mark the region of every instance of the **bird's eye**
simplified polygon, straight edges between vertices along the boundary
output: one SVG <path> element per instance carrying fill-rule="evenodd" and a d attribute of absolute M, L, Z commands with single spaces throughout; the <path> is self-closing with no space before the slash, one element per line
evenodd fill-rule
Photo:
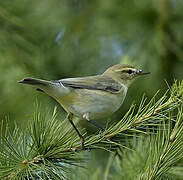
<path fill-rule="evenodd" d="M 128 75 L 129 74 L 132 74 L 134 72 L 131 70 L 127 70 Z"/>

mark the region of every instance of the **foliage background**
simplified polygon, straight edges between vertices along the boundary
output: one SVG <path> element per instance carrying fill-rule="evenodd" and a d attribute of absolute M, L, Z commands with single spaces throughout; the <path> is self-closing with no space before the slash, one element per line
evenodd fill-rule
<path fill-rule="evenodd" d="M 23 0 L 5 1 L 0 1 L 0 90 L 0 124 L 4 119 L 14 129 L 15 121 L 22 129 L 29 122 L 35 110 L 35 102 L 37 101 L 41 103 L 40 111 L 44 114 L 47 110 L 53 109 L 55 105 L 58 105 L 53 99 L 26 86 L 19 85 L 16 81 L 26 77 L 34 77 L 46 79 L 58 79 L 68 77 L 86 76 L 101 73 L 109 66 L 119 63 L 129 63 L 152 72 L 150 76 L 139 79 L 135 81 L 129 90 L 127 97 L 123 105 L 118 112 L 110 118 L 118 121 L 129 108 L 134 100 L 139 103 L 144 92 L 150 100 L 157 90 L 161 90 L 159 96 L 163 94 L 167 88 L 167 84 L 165 80 L 171 85 L 174 79 L 181 80 L 183 75 L 183 5 L 183 1 L 179 0 L 141 0 L 137 1 L 119 0 L 95 0 L 91 1 L 83 0 L 33 0 L 29 1 Z M 88 173 L 94 178 L 102 176 L 106 167 L 106 163 L 110 155 L 103 151 L 99 150 L 89 154 L 89 160 L 86 166 L 90 171 Z M 63 119 L 66 115 L 62 108 L 59 108 L 59 118 Z M 111 173 L 115 175 L 115 170 L 111 168 Z"/>

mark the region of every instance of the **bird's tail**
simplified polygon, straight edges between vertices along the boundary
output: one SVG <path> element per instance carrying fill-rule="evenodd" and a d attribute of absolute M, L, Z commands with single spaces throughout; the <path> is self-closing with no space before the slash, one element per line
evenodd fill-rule
<path fill-rule="evenodd" d="M 17 82 L 19 83 L 28 84 L 28 85 L 39 86 L 37 87 L 41 86 L 45 86 L 45 87 L 50 85 L 52 83 L 49 81 L 44 80 L 33 78 L 27 78 L 23 79 Z"/>
<path fill-rule="evenodd" d="M 17 82 L 23 84 L 31 85 L 37 88 L 35 89 L 42 92 L 43 92 L 55 98 L 58 96 L 59 97 L 63 95 L 64 93 L 68 93 L 67 89 L 64 88 L 64 86 L 57 82 L 44 80 L 40 79 L 32 78 L 27 78 L 23 79 Z"/>

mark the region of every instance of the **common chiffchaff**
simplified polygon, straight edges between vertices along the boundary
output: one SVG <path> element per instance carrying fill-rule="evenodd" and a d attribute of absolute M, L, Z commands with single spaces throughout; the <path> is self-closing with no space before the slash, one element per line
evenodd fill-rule
<path fill-rule="evenodd" d="M 107 69 L 104 73 L 100 75 L 78 78 L 70 78 L 58 80 L 50 81 L 32 78 L 26 78 L 18 82 L 20 83 L 27 84 L 37 87 L 37 90 L 44 92 L 58 101 L 68 114 L 67 117 L 69 121 L 79 136 L 81 140 L 82 147 L 84 147 L 84 139 L 83 137 L 75 126 L 72 120 L 72 116 L 74 115 L 81 118 L 86 120 L 94 125 L 103 129 L 103 128 L 96 124 L 93 120 L 101 118 L 106 117 L 117 111 L 122 104 L 124 100 L 129 86 L 135 78 L 144 75 L 149 74 L 149 72 L 146 72 L 133 67 L 134 66 L 117 64 Z"/>

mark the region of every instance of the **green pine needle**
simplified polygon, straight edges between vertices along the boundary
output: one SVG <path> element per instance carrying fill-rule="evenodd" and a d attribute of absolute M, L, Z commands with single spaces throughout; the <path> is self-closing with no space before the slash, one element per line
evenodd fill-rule
<path fill-rule="evenodd" d="M 126 160 L 129 158 L 129 163 L 134 160 L 131 157 L 137 158 L 139 151 L 145 152 L 139 156 L 143 157 L 139 159 L 144 163 L 141 170 L 132 166 L 138 173 L 135 175 L 140 179 L 145 177 L 149 180 L 153 179 L 157 179 L 164 176 L 167 172 L 171 173 L 172 167 L 174 165 L 182 158 L 183 146 L 183 122 L 182 117 L 183 113 L 182 106 L 183 83 L 175 83 L 170 91 L 170 98 L 166 92 L 159 100 L 156 100 L 156 94 L 148 103 L 144 96 L 137 110 L 135 105 L 132 105 L 129 110 L 119 122 L 106 129 L 104 132 L 98 134 L 94 134 L 90 136 L 85 135 L 85 149 L 82 149 L 80 145 L 80 140 L 66 119 L 62 121 L 57 118 L 56 107 L 51 116 L 47 113 L 43 115 L 38 112 L 36 112 L 32 121 L 30 121 L 28 127 L 22 131 L 17 127 L 15 128 L 13 133 L 11 133 L 7 130 L 4 136 L 1 136 L 0 143 L 0 179 L 65 179 L 72 166 L 83 166 L 84 160 L 80 152 L 95 149 L 102 149 L 113 152 L 120 148 L 124 151 Z M 138 146 L 130 147 L 125 141 L 133 138 L 132 137 L 138 141 Z M 144 144 L 139 140 L 142 135 L 145 135 L 143 139 Z M 132 151 L 128 149 L 134 149 Z"/>

